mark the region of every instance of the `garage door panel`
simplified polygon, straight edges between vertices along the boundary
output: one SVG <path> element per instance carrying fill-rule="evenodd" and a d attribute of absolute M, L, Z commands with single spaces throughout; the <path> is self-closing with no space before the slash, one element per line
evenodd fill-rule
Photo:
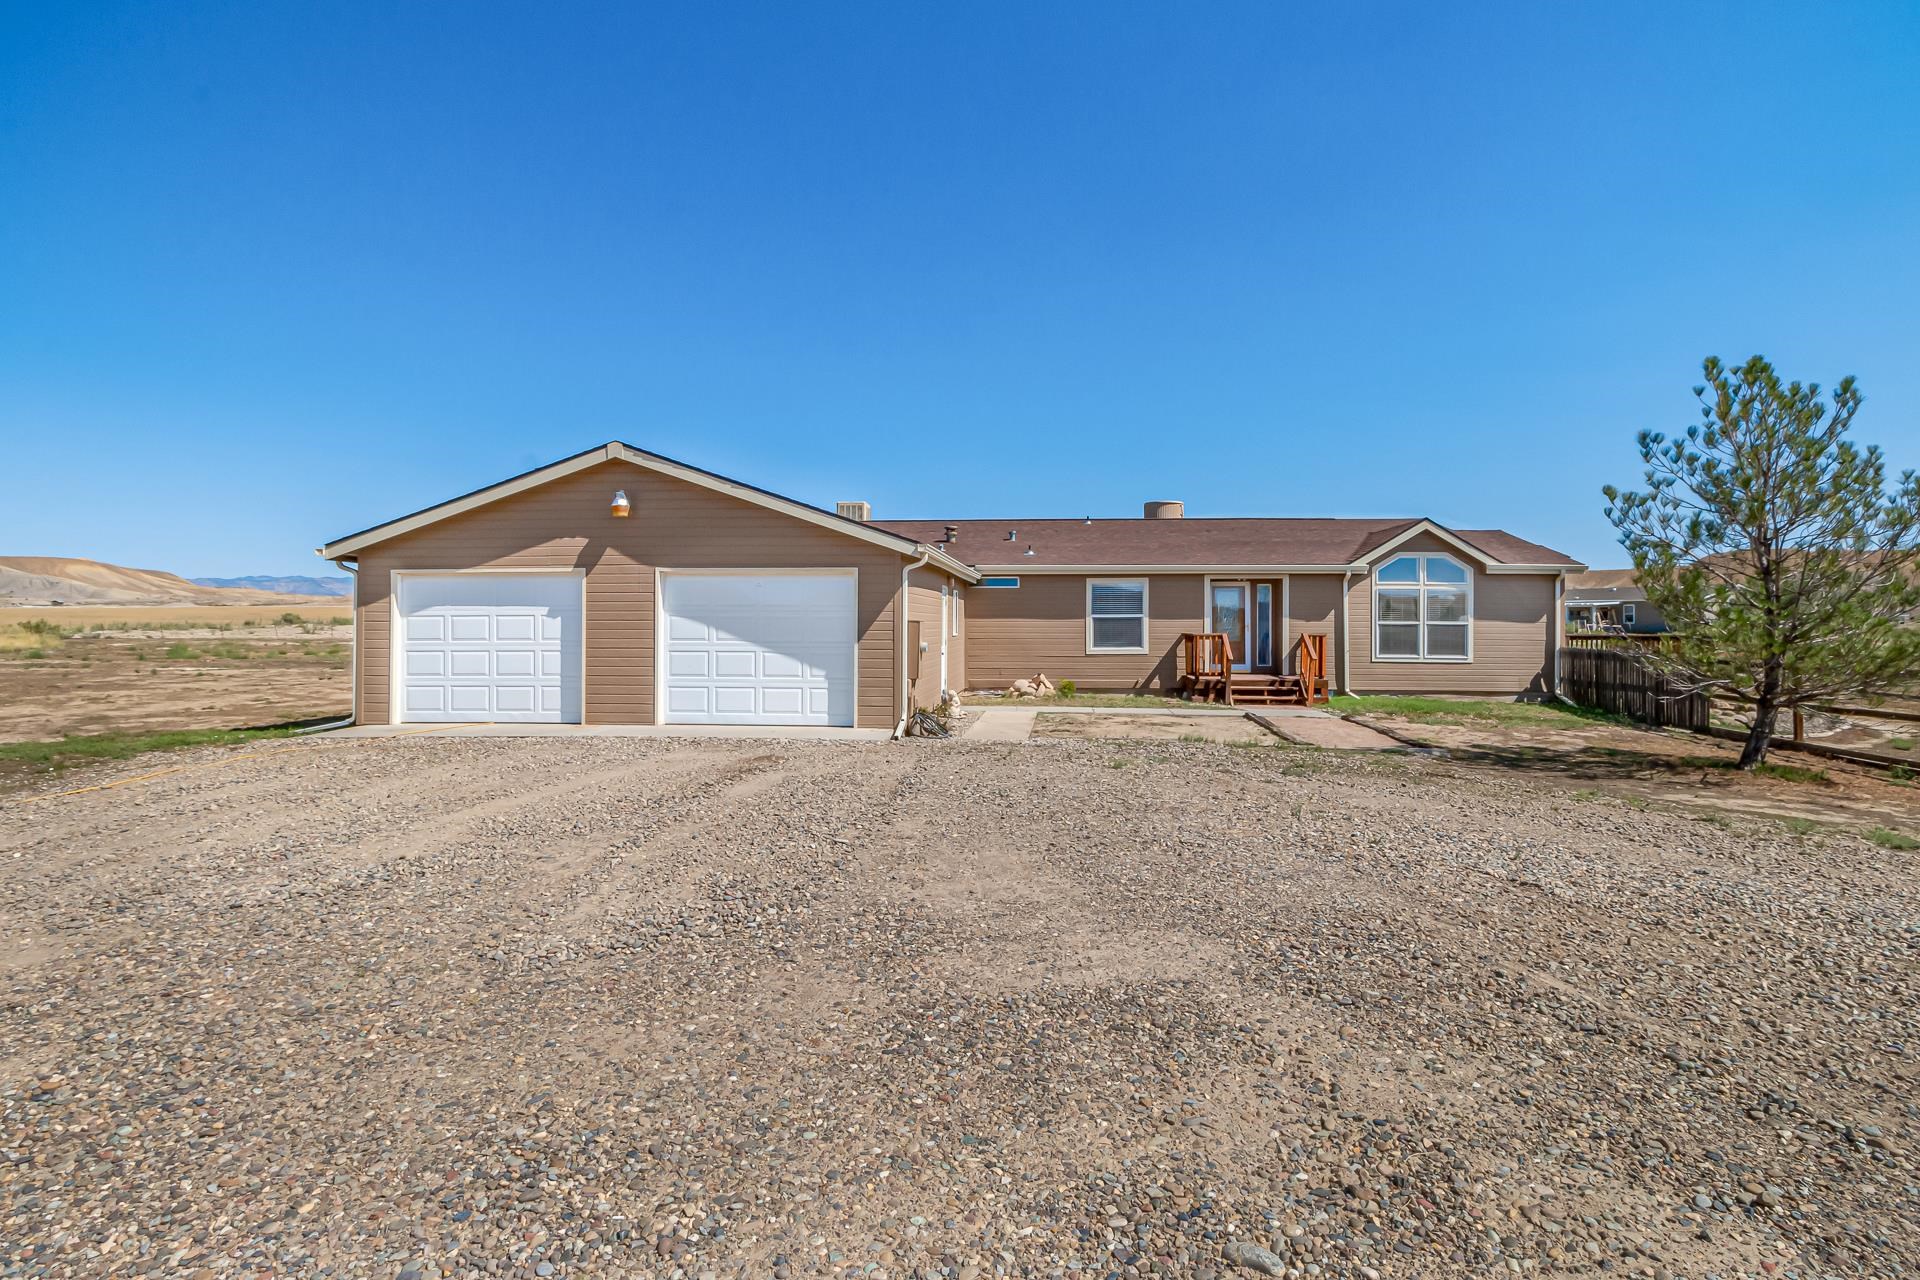
<path fill-rule="evenodd" d="M 713 710 L 715 714 L 725 716 L 754 716 L 757 712 L 757 690 L 751 686 L 717 686 L 711 692 Z"/>
<path fill-rule="evenodd" d="M 494 632 L 493 639 L 498 642 L 521 643 L 530 642 L 536 639 L 536 620 L 529 614 L 503 614 L 494 617 Z"/>
<path fill-rule="evenodd" d="M 711 708 L 710 690 L 705 687 L 669 687 L 667 707 L 671 717 L 710 714 Z"/>
<path fill-rule="evenodd" d="M 850 574 L 670 574 L 663 577 L 666 689 L 665 717 L 669 722 L 851 725 L 854 721 L 855 652 L 857 639 L 854 577 Z"/>
<path fill-rule="evenodd" d="M 407 721 L 577 722 L 581 717 L 582 581 L 572 575 L 483 574 L 399 576 L 395 601 L 402 614 L 400 719 Z"/>
<path fill-rule="evenodd" d="M 809 667 L 804 661 L 786 654 L 774 652 L 766 652 L 760 655 L 762 668 L 761 675 L 769 679 L 796 679 L 805 678 Z"/>
<path fill-rule="evenodd" d="M 452 685 L 446 689 L 446 705 L 448 710 L 454 712 L 480 713 L 479 718 L 483 718 L 492 708 L 492 690 L 486 686 L 468 685 Z"/>
<path fill-rule="evenodd" d="M 807 714 L 808 702 L 805 690 L 798 688 L 762 687 L 760 711 L 767 716 L 802 718 Z"/>
<path fill-rule="evenodd" d="M 539 709 L 540 703 L 537 691 L 533 685 L 497 684 L 492 687 L 494 695 L 494 710 L 498 713 L 533 713 Z"/>
<path fill-rule="evenodd" d="M 417 687 L 411 686 L 406 689 L 404 703 L 406 710 L 410 712 L 432 712 L 445 710 L 447 689 L 443 687 Z"/>

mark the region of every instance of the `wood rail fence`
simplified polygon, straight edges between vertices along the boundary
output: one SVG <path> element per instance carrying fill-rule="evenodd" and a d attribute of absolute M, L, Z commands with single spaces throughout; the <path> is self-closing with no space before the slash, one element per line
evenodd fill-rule
<path fill-rule="evenodd" d="M 1660 648 L 1675 643 L 1678 638 L 1672 633 L 1569 632 L 1566 637 L 1566 647 L 1578 649 L 1632 651 L 1638 649 Z"/>
<path fill-rule="evenodd" d="M 1706 695 L 1679 687 L 1625 648 L 1567 647 L 1559 650 L 1561 692 L 1572 701 L 1658 727 L 1674 727 L 1704 733 L 1710 726 L 1710 701 Z"/>

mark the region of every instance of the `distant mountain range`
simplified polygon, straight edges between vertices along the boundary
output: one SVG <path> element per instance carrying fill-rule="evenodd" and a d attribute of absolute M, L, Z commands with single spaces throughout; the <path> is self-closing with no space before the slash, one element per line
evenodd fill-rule
<path fill-rule="evenodd" d="M 72 557 L 0 557 L 0 605 L 246 605 L 313 604 L 315 596 L 334 599 L 345 592 L 348 579 L 260 578 L 193 581 L 163 571 L 139 569 Z"/>
<path fill-rule="evenodd" d="M 199 577 L 189 580 L 195 584 L 221 588 L 243 588 L 277 593 L 316 596 L 348 596 L 351 591 L 351 579 L 345 575 L 324 577 L 251 575 L 231 578 Z"/>

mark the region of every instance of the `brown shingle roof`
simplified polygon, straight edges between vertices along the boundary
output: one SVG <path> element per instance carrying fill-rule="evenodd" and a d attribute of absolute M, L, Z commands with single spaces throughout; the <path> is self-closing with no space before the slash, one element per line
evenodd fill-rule
<path fill-rule="evenodd" d="M 1200 518 L 1166 519 L 1125 518 L 1121 519 L 876 520 L 874 526 L 927 544 L 937 544 L 968 564 L 1052 566 L 1104 565 L 1203 566 L 1346 565 L 1421 523 L 1420 519 L 1270 518 Z M 1570 557 L 1498 530 L 1447 530 L 1498 564 L 1576 565 Z M 947 525 L 958 528 L 953 544 L 940 543 Z"/>

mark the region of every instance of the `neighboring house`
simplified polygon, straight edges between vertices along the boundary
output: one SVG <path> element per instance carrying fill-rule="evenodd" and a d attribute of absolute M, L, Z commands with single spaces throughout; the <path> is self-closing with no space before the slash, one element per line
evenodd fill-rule
<path fill-rule="evenodd" d="M 1575 572 L 1567 575 L 1565 596 L 1567 629 L 1572 632 L 1618 632 L 1649 634 L 1665 632 L 1668 628 L 1660 610 L 1648 601 L 1644 591 L 1637 586 L 1634 570 L 1625 569 Z"/>
<path fill-rule="evenodd" d="M 1425 519 L 1184 519 L 1179 503 L 1150 503 L 1140 520 L 870 520 L 864 502 L 824 510 L 615 442 L 327 544 L 319 554 L 355 572 L 355 719 L 364 723 L 509 721 L 659 724 L 805 724 L 892 728 L 947 689 L 998 687 L 1038 671 L 1087 689 L 1173 689 L 1183 634 L 1205 631 L 1229 634 L 1240 671 L 1293 672 L 1302 634 L 1327 636 L 1331 685 L 1340 691 L 1543 694 L 1554 686 L 1562 579 L 1583 567 L 1561 554 L 1497 530 L 1450 530 Z"/>

